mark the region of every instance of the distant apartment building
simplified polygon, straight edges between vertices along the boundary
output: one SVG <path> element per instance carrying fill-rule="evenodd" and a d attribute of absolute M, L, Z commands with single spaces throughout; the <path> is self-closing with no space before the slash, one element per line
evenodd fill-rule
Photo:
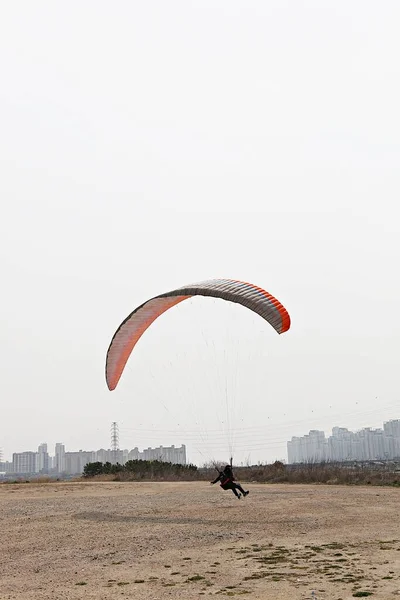
<path fill-rule="evenodd" d="M 64 473 L 71 475 L 78 475 L 82 473 L 86 464 L 96 461 L 96 453 L 91 451 L 83 451 L 81 450 L 77 452 L 65 452 L 65 464 Z"/>
<path fill-rule="evenodd" d="M 49 456 L 48 452 L 47 443 L 43 443 L 38 446 L 37 460 L 37 468 L 39 473 L 48 473 L 49 471 Z"/>
<path fill-rule="evenodd" d="M 324 431 L 312 430 L 307 435 L 299 437 L 292 437 L 291 441 L 287 442 L 288 464 L 307 462 L 370 460 L 383 460 L 400 458 L 400 420 L 394 420 L 384 423 L 383 429 L 364 428 L 356 433 L 342 427 L 333 427 L 331 436 L 326 439 Z"/>
<path fill-rule="evenodd" d="M 30 452 L 13 453 L 12 462 L 12 472 L 18 474 L 33 474 L 38 472 L 37 465 L 37 453 L 29 451 Z"/>
<path fill-rule="evenodd" d="M 128 460 L 143 460 L 143 456 L 141 452 L 139 451 L 138 447 L 136 447 L 129 451 L 128 456 Z"/>
<path fill-rule="evenodd" d="M 57 473 L 61 473 L 65 472 L 65 446 L 61 443 L 56 443 L 55 448 L 55 462 L 54 466 L 55 470 Z"/>
<path fill-rule="evenodd" d="M 8 461 L 3 461 L 1 462 L 0 463 L 0 473 L 4 473 L 8 474 L 9 473 L 13 473 L 13 463 Z"/>
<path fill-rule="evenodd" d="M 396 419 L 398 420 L 391 420 L 387 422 L 384 423 L 383 427 L 385 434 L 385 435 L 400 439 L 400 419 Z"/>
<path fill-rule="evenodd" d="M 102 449 L 95 452 L 95 460 L 104 463 L 108 462 L 112 464 L 123 464 L 127 461 L 124 458 L 124 451 L 120 450 Z"/>
<path fill-rule="evenodd" d="M 167 447 L 160 446 L 156 448 L 148 448 L 140 452 L 137 447 L 136 447 L 128 453 L 129 460 L 159 460 L 164 462 L 168 462 L 185 465 L 186 463 L 186 446 L 182 444 L 181 447 L 175 447 L 174 445 Z"/>

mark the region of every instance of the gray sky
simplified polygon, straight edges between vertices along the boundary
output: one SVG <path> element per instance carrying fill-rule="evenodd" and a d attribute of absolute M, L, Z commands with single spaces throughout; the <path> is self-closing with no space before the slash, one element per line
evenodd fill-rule
<path fill-rule="evenodd" d="M 398 33 L 400 6 L 397 1 L 194 1 L 46 2 L 2 2 L 0 24 L 0 252 L 2 268 L 0 446 L 6 459 L 15 451 L 35 449 L 40 442 L 64 442 L 68 450 L 108 448 L 110 421 L 119 421 L 122 447 L 187 443 L 191 460 L 227 458 L 225 387 L 232 428 L 242 428 L 235 445 L 235 459 L 257 461 L 286 457 L 286 440 L 315 428 L 378 426 L 387 418 L 399 418 L 400 285 L 399 280 L 400 39 Z M 128 313 L 149 297 L 181 285 L 214 277 L 229 277 L 251 281 L 276 295 L 291 313 L 292 329 L 281 337 L 246 309 L 204 298 L 183 303 L 159 319 L 140 341 L 115 392 L 108 392 L 104 377 L 105 354 L 112 334 Z"/>

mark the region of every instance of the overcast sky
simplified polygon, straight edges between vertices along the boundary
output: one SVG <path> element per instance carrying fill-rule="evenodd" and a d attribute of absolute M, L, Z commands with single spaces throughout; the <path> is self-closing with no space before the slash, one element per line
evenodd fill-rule
<path fill-rule="evenodd" d="M 396 1 L 244 1 L 39 1 L 2 2 L 0 21 L 0 120 L 1 392 L 0 447 L 8 460 L 13 451 L 35 450 L 40 442 L 63 442 L 68 450 L 109 448 L 111 421 L 119 422 L 121 448 L 187 443 L 189 460 L 228 459 L 234 434 L 234 461 L 267 461 L 286 457 L 286 440 L 314 429 L 377 427 L 390 418 L 400 418 L 399 160 L 400 156 L 400 4 Z M 164 314 L 140 340 L 116 391 L 108 392 L 104 376 L 105 355 L 113 332 L 130 311 L 150 297 L 178 286 L 215 277 L 242 279 L 266 288 L 287 307 L 293 322 L 289 332 L 281 336 L 245 308 L 207 299 L 193 299 Z"/>

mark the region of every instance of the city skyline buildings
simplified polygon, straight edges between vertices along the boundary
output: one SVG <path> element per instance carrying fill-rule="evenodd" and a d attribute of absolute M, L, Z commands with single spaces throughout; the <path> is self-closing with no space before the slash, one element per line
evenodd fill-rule
<path fill-rule="evenodd" d="M 287 455 L 283 460 L 289 464 L 309 461 L 382 460 L 400 457 L 400 419 L 391 419 L 383 423 L 383 428 L 364 427 L 352 431 L 346 427 L 334 426 L 330 435 L 318 429 L 311 429 L 308 434 L 295 436 L 286 441 Z M 168 446 L 144 447 L 141 452 L 137 446 L 130 449 L 119 449 L 115 441 L 115 428 L 114 431 L 114 441 L 108 449 L 68 451 L 63 443 L 57 442 L 54 446 L 54 455 L 49 454 L 47 442 L 39 443 L 36 453 L 31 450 L 13 453 L 10 461 L 4 457 L 0 462 L 0 472 L 9 471 L 12 466 L 15 473 L 55 473 L 76 474 L 82 471 L 85 464 L 95 461 L 124 463 L 128 460 L 140 459 L 151 460 L 159 459 L 184 464 L 188 461 L 186 444 Z M 240 460 L 236 464 L 244 464 Z"/>
<path fill-rule="evenodd" d="M 383 428 L 364 427 L 356 431 L 351 431 L 345 427 L 333 426 L 331 435 L 326 437 L 325 432 L 316 429 L 310 430 L 308 434 L 301 436 L 294 436 L 287 442 L 288 464 L 307 462 L 322 462 L 337 461 L 341 462 L 352 461 L 379 460 L 383 461 L 400 458 L 400 419 L 393 419 L 383 423 Z"/>
<path fill-rule="evenodd" d="M 0 473 L 16 475 L 57 475 L 64 476 L 81 474 L 86 464 L 90 462 L 106 462 L 124 464 L 130 460 L 159 460 L 183 465 L 187 464 L 186 453 L 186 448 L 183 443 L 179 448 L 174 445 L 168 447 L 160 446 L 153 448 L 149 447 L 140 451 L 138 447 L 131 449 L 103 448 L 91 451 L 66 451 L 63 443 L 56 443 L 53 457 L 47 452 L 47 443 L 40 443 L 37 452 L 28 451 L 13 453 L 11 461 L 0 461 Z"/>
<path fill-rule="evenodd" d="M 334 425 L 345 426 L 353 432 L 365 427 L 380 428 L 383 421 L 390 421 L 397 405 L 377 403 L 373 409 L 364 411 L 350 401 L 348 410 L 342 414 L 332 409 L 330 417 L 318 410 L 308 410 L 302 419 L 294 419 L 292 414 L 283 415 L 284 419 L 275 420 L 269 417 L 269 409 L 266 404 L 266 416 L 253 428 L 247 428 L 247 423 L 242 434 L 237 423 L 233 423 L 231 435 L 235 447 L 233 449 L 237 464 L 246 464 L 249 460 L 253 463 L 287 459 L 287 442 L 294 436 L 302 436 L 310 430 L 323 430 L 328 437 Z M 165 426 L 163 418 L 154 419 L 153 424 L 131 423 L 122 420 L 118 422 L 120 430 L 121 444 L 126 448 L 131 448 L 137 445 L 142 448 L 161 445 L 167 446 L 175 442 L 177 435 L 179 441 L 185 442 L 190 462 L 200 466 L 212 459 L 225 460 L 229 438 L 229 431 L 220 429 L 204 417 L 201 422 L 189 429 L 178 424 L 173 427 Z M 46 441 L 51 454 L 56 444 L 61 439 L 66 448 L 76 451 L 82 448 L 92 448 L 108 447 L 111 442 L 110 435 L 111 419 L 108 424 L 103 422 L 100 427 L 88 428 L 88 435 L 79 436 L 74 428 L 66 432 L 64 437 L 58 437 L 58 426 L 54 431 L 50 428 L 48 432 L 41 426 L 36 437 L 33 427 L 25 443 L 20 441 L 18 427 L 15 436 L 15 444 L 7 442 L 6 438 L 0 438 L 0 448 L 4 460 L 11 461 L 13 452 L 20 452 L 36 449 L 41 439 Z M 105 446 L 105 437 L 108 441 Z"/>

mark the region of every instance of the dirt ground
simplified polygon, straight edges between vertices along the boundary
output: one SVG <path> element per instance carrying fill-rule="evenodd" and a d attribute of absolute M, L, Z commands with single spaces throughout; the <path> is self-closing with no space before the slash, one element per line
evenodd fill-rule
<path fill-rule="evenodd" d="M 0 599 L 38 600 L 131 598 L 149 600 L 184 598 L 191 599 L 212 595 L 272 599 L 344 600 L 365 596 L 386 600 L 400 596 L 400 490 L 391 488 L 249 484 L 250 496 L 240 500 L 217 486 L 210 486 L 205 482 L 183 483 L 77 483 L 0 485 L 1 568 L 0 575 Z"/>

